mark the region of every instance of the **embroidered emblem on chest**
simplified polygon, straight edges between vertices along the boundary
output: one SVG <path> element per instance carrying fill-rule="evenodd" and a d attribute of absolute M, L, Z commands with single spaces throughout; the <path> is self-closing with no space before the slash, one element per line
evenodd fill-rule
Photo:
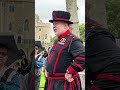
<path fill-rule="evenodd" d="M 66 40 L 67 39 L 63 38 L 57 43 L 63 45 L 64 45 L 66 41 Z"/>
<path fill-rule="evenodd" d="M 66 41 L 65 37 L 64 39 L 63 37 L 60 41 L 61 43 L 65 43 Z"/>

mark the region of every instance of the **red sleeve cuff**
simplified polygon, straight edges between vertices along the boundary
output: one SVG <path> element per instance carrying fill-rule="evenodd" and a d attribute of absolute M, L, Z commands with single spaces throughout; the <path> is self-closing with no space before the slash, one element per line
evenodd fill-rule
<path fill-rule="evenodd" d="M 76 72 L 70 65 L 67 70 L 72 74 L 75 74 Z"/>

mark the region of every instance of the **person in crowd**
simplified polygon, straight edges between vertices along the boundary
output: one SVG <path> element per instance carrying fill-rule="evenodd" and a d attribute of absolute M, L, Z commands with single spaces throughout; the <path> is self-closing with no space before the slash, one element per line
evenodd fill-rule
<path fill-rule="evenodd" d="M 86 48 L 85 46 L 86 52 L 86 68 L 85 66 L 86 72 L 85 71 L 86 78 L 86 90 L 120 90 L 120 49 L 116 44 L 114 36 L 106 29 L 101 25 L 95 21 L 87 17 L 86 18 L 86 37 Z"/>
<path fill-rule="evenodd" d="M 39 54 L 39 45 L 37 44 L 35 44 L 35 90 L 39 90 L 40 81 L 41 77 L 40 79 L 42 70 L 43 62 L 43 52 L 40 52 Z"/>
<path fill-rule="evenodd" d="M 15 69 L 11 67 L 9 67 L 11 62 L 13 63 L 15 60 L 19 59 L 19 56 L 17 55 L 18 51 L 17 47 L 15 43 L 14 37 L 13 36 L 5 35 L 0 35 L 0 90 L 20 90 L 20 79 L 19 75 Z"/>

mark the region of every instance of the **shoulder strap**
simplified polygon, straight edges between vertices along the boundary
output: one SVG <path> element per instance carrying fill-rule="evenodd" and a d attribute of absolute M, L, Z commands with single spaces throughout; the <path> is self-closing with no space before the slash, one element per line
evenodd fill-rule
<path fill-rule="evenodd" d="M 1 80 L 6 82 L 8 78 L 10 75 L 14 70 L 13 68 L 8 68 L 10 69 L 7 69 L 1 79 Z"/>
<path fill-rule="evenodd" d="M 69 42 L 68 49 L 68 53 L 70 50 L 70 48 L 73 40 L 76 36 L 72 34 L 71 35 L 72 37 Z"/>
<path fill-rule="evenodd" d="M 74 40 L 74 39 L 79 40 L 80 40 L 81 44 L 82 42 L 82 41 L 74 35 L 72 35 L 72 37 L 69 43 L 68 48 L 68 53 L 70 51 L 71 45 Z"/>
<path fill-rule="evenodd" d="M 70 50 L 70 48 L 74 37 L 74 35 L 70 41 L 68 49 L 68 53 Z"/>
<path fill-rule="evenodd" d="M 40 56 L 41 55 L 38 55 L 35 60 L 38 60 Z"/>

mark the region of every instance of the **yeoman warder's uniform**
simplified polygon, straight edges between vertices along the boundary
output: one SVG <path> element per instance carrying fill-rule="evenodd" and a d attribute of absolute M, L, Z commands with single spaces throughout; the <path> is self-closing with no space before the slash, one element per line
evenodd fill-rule
<path fill-rule="evenodd" d="M 68 30 L 57 38 L 59 39 L 55 41 L 49 55 L 47 60 L 48 62 L 46 69 L 48 73 L 48 78 L 46 82 L 45 89 L 46 90 L 81 90 L 81 84 L 80 79 L 78 73 L 79 71 L 83 71 L 84 70 L 85 54 L 85 50 L 83 45 L 78 38 L 74 35 L 70 33 L 70 30 Z M 71 24 L 73 23 L 69 21 L 70 15 L 68 12 L 58 11 L 53 11 L 53 20 L 50 20 L 50 22 L 57 21 L 64 21 Z M 74 78 L 74 82 L 73 80 L 70 84 L 65 78 L 65 74 L 66 72 L 69 73 L 71 73 L 73 78 Z"/>

